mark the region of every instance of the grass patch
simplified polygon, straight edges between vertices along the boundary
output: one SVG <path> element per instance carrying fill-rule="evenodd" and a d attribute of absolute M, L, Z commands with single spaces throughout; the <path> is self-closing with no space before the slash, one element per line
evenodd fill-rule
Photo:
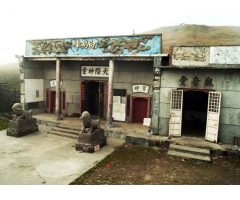
<path fill-rule="evenodd" d="M 3 130 L 7 129 L 9 125 L 9 122 L 5 120 L 0 119 L 0 131 Z"/>

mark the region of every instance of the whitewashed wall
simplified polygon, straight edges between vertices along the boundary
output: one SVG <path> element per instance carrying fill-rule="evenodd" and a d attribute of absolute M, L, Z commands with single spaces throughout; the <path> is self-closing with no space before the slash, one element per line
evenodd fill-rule
<path fill-rule="evenodd" d="M 35 102 L 43 101 L 43 79 L 25 79 L 25 101 L 26 103 Z"/>

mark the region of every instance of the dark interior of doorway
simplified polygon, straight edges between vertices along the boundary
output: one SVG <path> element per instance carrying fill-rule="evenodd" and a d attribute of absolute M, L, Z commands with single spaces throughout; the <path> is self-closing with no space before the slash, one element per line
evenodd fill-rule
<path fill-rule="evenodd" d="M 88 111 L 89 111 L 91 115 L 98 115 L 99 103 L 99 91 L 98 93 L 99 86 L 99 82 L 89 82 L 88 84 L 89 89 L 88 98 L 89 102 L 88 107 Z"/>
<path fill-rule="evenodd" d="M 182 135 L 185 136 L 203 137 L 205 136 L 206 124 L 207 113 L 208 99 L 208 93 L 203 91 L 193 91 L 189 90 L 191 91 L 184 91 L 183 96 L 183 108 L 182 129 Z"/>

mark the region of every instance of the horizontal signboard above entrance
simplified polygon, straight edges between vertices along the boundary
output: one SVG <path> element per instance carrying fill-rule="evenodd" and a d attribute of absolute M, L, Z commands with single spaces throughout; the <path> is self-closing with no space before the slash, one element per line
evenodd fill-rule
<path fill-rule="evenodd" d="M 98 56 L 129 55 L 147 55 L 158 54 L 162 53 L 162 38 L 161 34 L 157 35 L 142 35 L 120 36 L 97 37 L 85 38 L 76 38 L 54 39 L 32 40 L 27 40 L 26 42 L 25 57 L 51 57 L 60 56 L 64 57 L 71 56 Z"/>
<path fill-rule="evenodd" d="M 107 66 L 81 66 L 81 76 L 84 77 L 108 77 L 109 75 L 109 71 L 108 73 L 109 67 Z"/>

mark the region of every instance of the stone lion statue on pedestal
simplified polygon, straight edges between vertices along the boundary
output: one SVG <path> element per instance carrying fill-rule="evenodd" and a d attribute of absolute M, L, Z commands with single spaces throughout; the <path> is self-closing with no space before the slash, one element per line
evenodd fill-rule
<path fill-rule="evenodd" d="M 13 121 L 24 119 L 32 118 L 32 114 L 33 112 L 32 110 L 26 111 L 25 112 L 22 108 L 22 104 L 18 103 L 15 103 L 12 107 L 13 113 L 15 114 L 15 118 L 14 116 Z"/>
<path fill-rule="evenodd" d="M 89 112 L 85 111 L 84 111 L 81 116 L 80 119 L 81 119 L 83 123 L 83 127 L 81 131 L 81 133 L 89 133 L 91 134 L 93 129 L 99 129 L 100 127 L 100 122 L 99 118 L 98 120 L 92 120 Z"/>

